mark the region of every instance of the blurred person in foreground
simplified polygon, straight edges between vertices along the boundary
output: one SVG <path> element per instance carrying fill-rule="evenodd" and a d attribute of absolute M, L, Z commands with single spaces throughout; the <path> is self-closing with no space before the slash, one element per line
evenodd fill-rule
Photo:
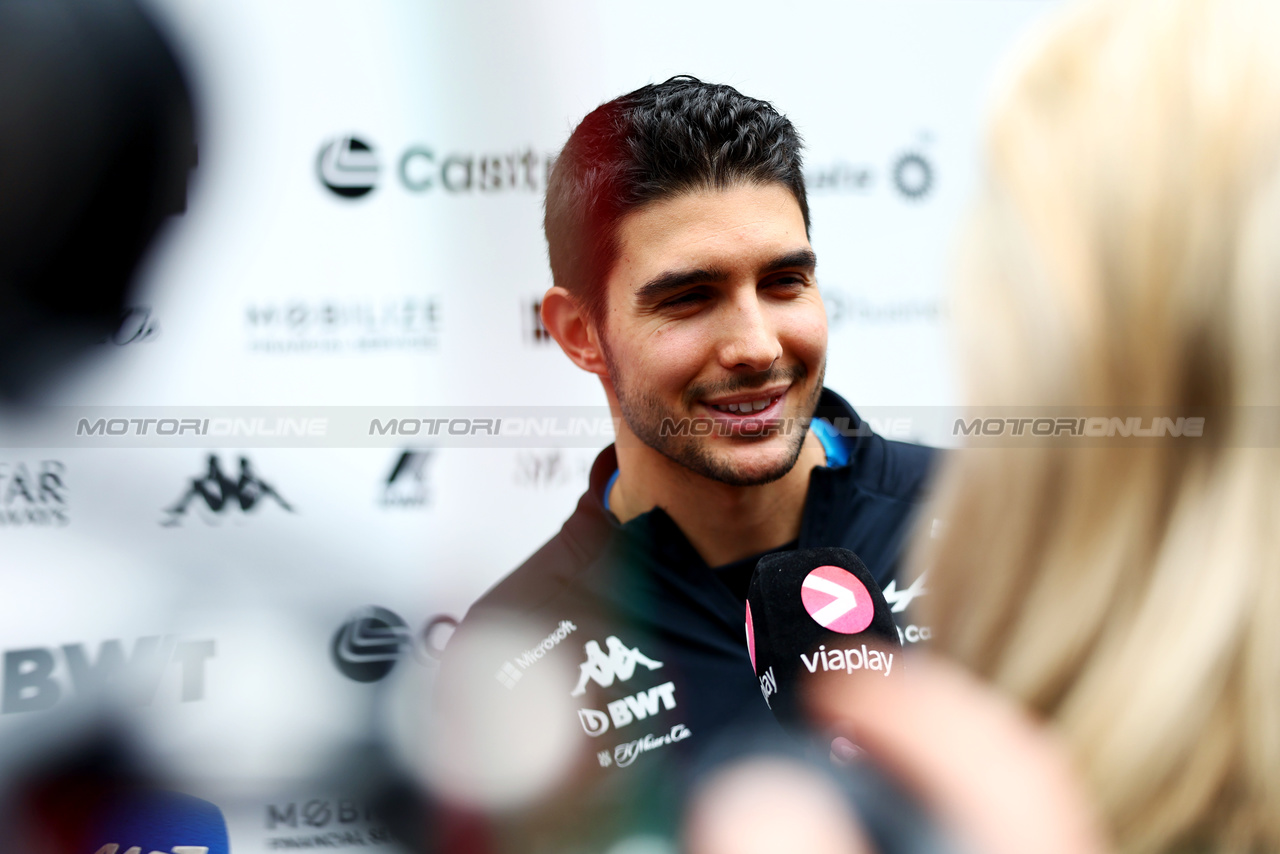
<path fill-rule="evenodd" d="M 188 176 L 196 157 L 195 112 L 187 79 L 173 50 L 147 14 L 132 0 L 0 0 L 0 425 L 29 414 L 29 406 L 55 390 L 68 372 L 102 351 L 102 343 L 121 321 L 137 268 L 168 217 L 186 210 Z M 51 630 L 109 621 L 119 638 L 144 633 L 164 618 L 151 610 L 172 569 L 137 561 L 123 574 L 110 545 L 82 536 L 80 544 L 100 557 L 88 573 L 80 566 L 31 560 L 29 551 L 9 547 L 0 568 L 0 649 L 6 649 L 0 755 L 0 850 L 36 854 L 75 854 L 200 843 L 190 850 L 225 851 L 225 827 L 214 805 L 164 790 L 170 775 L 139 747 L 129 683 L 101 652 L 91 673 L 100 679 L 54 706 L 60 688 L 20 656 L 42 652 Z"/>
<path fill-rule="evenodd" d="M 1081 417 L 1154 407 L 1167 416 L 1205 415 L 1205 436 L 1143 440 L 1080 438 L 1064 446 L 967 448 L 947 458 L 930 514 L 947 521 L 939 537 L 921 538 L 910 560 L 930 568 L 935 648 L 956 662 L 908 661 L 907 680 L 816 700 L 821 715 L 851 729 L 859 743 L 984 851 L 1280 851 L 1280 453 L 1250 409 L 1280 404 L 1280 97 L 1280 5 L 1268 0 L 1108 0 L 1072 6 L 1033 44 L 998 97 L 989 136 L 986 185 L 964 245 L 966 260 L 955 304 L 968 402 L 975 406 L 1076 407 Z"/>

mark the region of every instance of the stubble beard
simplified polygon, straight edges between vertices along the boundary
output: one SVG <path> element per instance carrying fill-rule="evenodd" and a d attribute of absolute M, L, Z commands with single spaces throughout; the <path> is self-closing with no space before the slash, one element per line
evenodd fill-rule
<path fill-rule="evenodd" d="M 744 472 L 730 460 L 719 457 L 707 446 L 714 440 L 743 443 L 768 441 L 763 438 L 724 437 L 673 435 L 674 431 L 662 429 L 663 422 L 678 423 L 685 417 L 672 412 L 656 395 L 646 392 L 632 395 L 624 382 L 608 347 L 602 343 L 602 351 L 623 419 L 632 433 L 649 447 L 696 474 L 714 481 L 737 487 L 760 486 L 779 480 L 791 471 L 798 461 L 808 430 L 807 425 L 816 409 L 823 386 L 825 363 L 819 368 L 818 379 L 796 420 L 788 419 L 781 428 L 789 433 L 785 456 L 763 471 Z M 784 379 L 793 383 L 808 379 L 809 372 L 802 364 L 790 368 L 774 369 L 717 385 L 714 389 L 693 387 L 685 397 L 691 403 L 715 394 L 729 394 L 766 386 Z"/>

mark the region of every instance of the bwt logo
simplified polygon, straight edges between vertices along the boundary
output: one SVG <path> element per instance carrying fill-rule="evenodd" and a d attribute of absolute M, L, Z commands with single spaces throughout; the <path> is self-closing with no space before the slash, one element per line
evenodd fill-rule
<path fill-rule="evenodd" d="M 48 710 L 64 695 L 64 686 L 67 681 L 78 696 L 87 696 L 112 686 L 127 687 L 131 699 L 139 705 L 148 705 L 154 700 L 165 672 L 172 666 L 181 671 L 181 701 L 186 702 L 202 700 L 205 695 L 205 664 L 215 653 L 215 642 L 211 640 L 176 641 L 173 637 L 150 636 L 136 639 L 131 656 L 126 656 L 123 641 L 114 639 L 101 642 L 96 660 L 91 657 L 85 644 L 77 643 L 54 648 L 36 647 L 4 652 L 3 686 L 0 692 L 0 713 L 5 714 Z M 59 657 L 65 664 L 66 678 L 63 682 L 55 678 Z"/>
<path fill-rule="evenodd" d="M 380 167 L 376 154 L 368 143 L 354 136 L 343 136 L 326 142 L 321 149 L 317 162 L 317 173 L 320 180 L 330 191 L 345 198 L 356 198 L 364 196 L 373 190 L 377 183 Z"/>
<path fill-rule="evenodd" d="M 592 737 L 597 737 L 607 732 L 611 719 L 615 729 L 620 729 L 638 720 L 643 720 L 656 715 L 662 710 L 673 710 L 676 706 L 674 682 L 667 682 L 662 684 L 612 702 L 607 704 L 608 716 L 598 710 L 581 708 L 578 713 L 585 732 Z"/>

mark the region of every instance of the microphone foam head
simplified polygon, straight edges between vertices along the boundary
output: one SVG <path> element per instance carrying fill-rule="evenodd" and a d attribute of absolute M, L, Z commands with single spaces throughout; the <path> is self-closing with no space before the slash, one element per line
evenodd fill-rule
<path fill-rule="evenodd" d="M 869 570 L 853 552 L 839 548 L 818 548 L 777 553 L 761 558 L 751 579 L 746 609 L 746 632 L 749 653 L 766 702 L 785 725 L 803 722 L 802 692 L 820 680 L 890 677 L 900 669 L 901 645 L 890 608 Z"/>

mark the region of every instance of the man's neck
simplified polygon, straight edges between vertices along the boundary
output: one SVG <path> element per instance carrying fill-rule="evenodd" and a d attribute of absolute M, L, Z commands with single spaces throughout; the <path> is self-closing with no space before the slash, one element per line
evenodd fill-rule
<path fill-rule="evenodd" d="M 622 523 L 659 506 L 674 520 L 708 566 L 716 567 L 784 545 L 799 535 L 811 470 L 825 464 L 825 453 L 818 438 L 810 431 L 806 436 L 796 465 L 781 479 L 761 486 L 741 487 L 721 483 L 695 473 L 631 436 L 619 435 L 617 446 L 619 474 L 609 495 L 609 507 Z"/>

